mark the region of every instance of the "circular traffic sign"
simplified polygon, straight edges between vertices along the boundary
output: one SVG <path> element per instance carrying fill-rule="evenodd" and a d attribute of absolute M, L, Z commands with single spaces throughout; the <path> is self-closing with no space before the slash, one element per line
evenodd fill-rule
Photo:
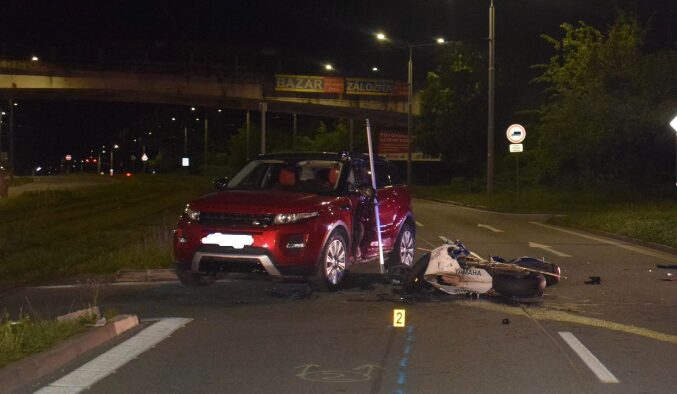
<path fill-rule="evenodd" d="M 518 144 L 524 141 L 526 134 L 526 130 L 522 125 L 518 124 L 514 124 L 509 126 L 506 132 L 507 139 L 514 144 Z"/>
<path fill-rule="evenodd" d="M 72 156 L 69 154 L 68 153 L 65 157 L 66 162 L 67 161 L 71 161 L 72 160 Z"/>

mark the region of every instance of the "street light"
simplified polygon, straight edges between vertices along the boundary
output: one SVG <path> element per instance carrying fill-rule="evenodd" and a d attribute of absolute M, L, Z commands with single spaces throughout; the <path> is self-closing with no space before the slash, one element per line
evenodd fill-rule
<path fill-rule="evenodd" d="M 377 35 L 376 36 L 377 40 L 381 41 L 385 41 L 387 40 L 387 36 L 383 32 L 379 32 L 375 34 Z"/>
<path fill-rule="evenodd" d="M 115 144 L 112 147 L 111 151 L 110 149 L 110 169 L 109 171 L 111 176 L 115 175 L 114 174 L 114 151 L 119 148 L 119 145 Z"/>
<path fill-rule="evenodd" d="M 333 66 L 331 66 L 333 65 L 328 63 L 324 65 L 325 70 L 329 71 L 334 70 Z"/>
<path fill-rule="evenodd" d="M 32 56 L 31 59 L 32 62 L 36 62 L 39 61 L 39 57 L 37 56 Z"/>
<path fill-rule="evenodd" d="M 373 72 L 377 72 L 379 71 L 378 67 L 374 66 L 373 65 L 372 70 Z"/>
<path fill-rule="evenodd" d="M 408 91 L 407 96 L 407 142 L 408 142 L 406 178 L 408 184 L 412 184 L 412 111 L 413 89 L 413 48 L 439 45 L 443 45 L 447 43 L 446 39 L 439 37 L 434 43 L 408 44 L 407 45 L 409 52 L 407 80 Z M 377 33 L 376 38 L 381 41 L 386 40 L 386 37 L 384 33 Z"/>

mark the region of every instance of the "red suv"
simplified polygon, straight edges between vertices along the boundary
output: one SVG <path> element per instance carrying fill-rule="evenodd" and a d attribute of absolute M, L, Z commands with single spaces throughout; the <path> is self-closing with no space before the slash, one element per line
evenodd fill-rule
<path fill-rule="evenodd" d="M 412 265 L 414 256 L 415 226 L 409 193 L 397 173 L 395 166 L 384 160 L 375 160 L 377 191 L 372 189 L 368 155 L 322 154 L 279 154 L 263 156 L 249 163 L 232 178 L 215 182 L 215 187 L 221 191 L 193 200 L 187 205 L 174 233 L 174 252 L 178 278 L 186 285 L 207 285 L 224 273 L 263 271 L 274 277 L 306 277 L 319 288 L 332 289 L 338 287 L 351 265 L 368 263 L 378 259 L 378 244 L 374 218 L 373 197 L 375 192 L 379 203 L 382 240 L 387 265 Z"/>

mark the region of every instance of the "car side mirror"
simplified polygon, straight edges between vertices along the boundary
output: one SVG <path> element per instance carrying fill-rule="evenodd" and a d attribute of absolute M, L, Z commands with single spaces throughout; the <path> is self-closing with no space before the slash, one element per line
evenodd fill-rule
<path fill-rule="evenodd" d="M 226 190 L 227 186 L 229 182 L 229 178 L 227 177 L 222 177 L 224 178 L 220 178 L 213 181 L 213 187 L 217 190 L 221 191 Z"/>

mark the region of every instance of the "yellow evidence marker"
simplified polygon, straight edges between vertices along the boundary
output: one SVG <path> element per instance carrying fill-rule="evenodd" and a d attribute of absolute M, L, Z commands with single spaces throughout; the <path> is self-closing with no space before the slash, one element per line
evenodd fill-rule
<path fill-rule="evenodd" d="M 395 309 L 393 312 L 393 326 L 396 327 L 405 327 L 406 310 L 402 309 Z"/>

